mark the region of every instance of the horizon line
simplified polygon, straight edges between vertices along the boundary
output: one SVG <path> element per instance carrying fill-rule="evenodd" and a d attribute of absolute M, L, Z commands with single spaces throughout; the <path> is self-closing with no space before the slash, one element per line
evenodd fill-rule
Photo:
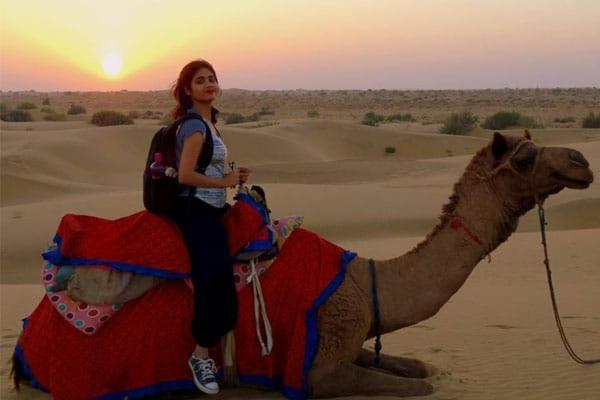
<path fill-rule="evenodd" d="M 304 91 L 308 92 L 319 91 L 327 91 L 331 92 L 350 91 L 362 92 L 371 91 L 397 91 L 401 92 L 412 91 L 478 91 L 501 90 L 546 90 L 559 89 L 563 90 L 586 89 L 600 89 L 600 84 L 597 86 L 548 86 L 524 87 L 502 87 L 468 88 L 441 88 L 437 89 L 415 88 L 371 88 L 363 89 L 351 88 L 329 89 L 325 88 L 315 89 L 296 88 L 294 89 L 249 89 L 233 87 L 229 88 L 222 88 L 223 91 L 271 92 L 285 92 Z M 147 90 L 133 89 L 103 90 L 51 90 L 21 89 L 17 90 L 9 89 L 8 90 L 0 89 L 0 93 L 71 93 L 87 93 L 91 92 L 102 93 L 135 92 L 170 92 L 172 89 L 145 89 Z"/>

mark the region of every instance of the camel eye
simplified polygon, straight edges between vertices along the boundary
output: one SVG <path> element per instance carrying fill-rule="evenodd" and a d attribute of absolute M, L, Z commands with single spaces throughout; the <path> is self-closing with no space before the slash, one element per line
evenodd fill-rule
<path fill-rule="evenodd" d="M 536 150 L 534 146 L 524 146 L 512 157 L 511 162 L 514 168 L 520 171 L 525 171 L 531 168 L 535 159 L 536 154 Z"/>

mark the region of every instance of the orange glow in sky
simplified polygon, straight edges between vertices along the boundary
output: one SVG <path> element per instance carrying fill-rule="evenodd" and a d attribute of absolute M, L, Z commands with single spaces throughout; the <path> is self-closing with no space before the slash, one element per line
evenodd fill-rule
<path fill-rule="evenodd" d="M 225 0 L 220 2 L 195 0 L 70 0 L 1 0 L 0 21 L 0 89 L 5 90 L 150 90 L 168 88 L 186 62 L 203 57 L 214 64 L 223 88 L 272 89 L 353 89 L 380 88 L 399 89 L 588 86 L 600 86 L 600 0 L 507 0 L 500 2 L 481 0 L 374 0 L 370 2 L 355 0 L 263 0 Z"/>

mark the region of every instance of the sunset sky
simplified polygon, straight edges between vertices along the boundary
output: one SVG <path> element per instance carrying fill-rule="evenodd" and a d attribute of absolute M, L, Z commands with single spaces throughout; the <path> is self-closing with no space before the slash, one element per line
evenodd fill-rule
<path fill-rule="evenodd" d="M 176 78 L 182 66 L 194 58 L 204 58 L 214 63 L 222 88 L 269 89 L 467 89 L 471 88 L 600 86 L 600 0 L 373 0 L 369 1 L 347 0 L 188 0 L 0 0 L 0 90 L 166 90 Z"/>

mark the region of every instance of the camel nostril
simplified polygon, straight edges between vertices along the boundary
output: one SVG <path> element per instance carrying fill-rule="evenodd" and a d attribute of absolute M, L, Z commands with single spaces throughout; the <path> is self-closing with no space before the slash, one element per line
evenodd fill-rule
<path fill-rule="evenodd" d="M 588 167 L 589 163 L 588 162 L 580 152 L 575 150 L 570 150 L 569 153 L 569 159 L 574 163 L 584 167 Z"/>

